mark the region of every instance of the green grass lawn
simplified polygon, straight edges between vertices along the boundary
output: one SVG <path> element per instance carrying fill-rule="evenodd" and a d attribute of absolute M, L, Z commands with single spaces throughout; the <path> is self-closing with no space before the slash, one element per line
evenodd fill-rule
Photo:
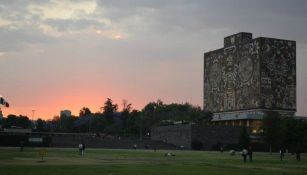
<path fill-rule="evenodd" d="M 302 160 L 298 163 L 293 155 L 286 154 L 284 161 L 280 161 L 278 154 L 260 153 L 254 153 L 254 162 L 243 163 L 241 155 L 230 156 L 227 152 L 221 153 L 217 152 L 185 151 L 170 151 L 177 156 L 171 157 L 164 157 L 164 153 L 169 151 L 159 150 L 155 152 L 151 150 L 121 150 L 99 149 L 87 149 L 84 157 L 79 156 L 77 149 L 63 149 L 49 148 L 48 153 L 43 162 L 38 154 L 39 148 L 25 148 L 24 152 L 19 152 L 19 148 L 0 148 L 0 175 L 80 175 L 140 175 L 180 175 L 184 174 L 189 175 L 228 175 L 239 174 L 246 175 L 250 174 L 257 175 L 268 175 L 283 174 L 296 175 L 307 174 L 307 155 L 302 154 Z"/>

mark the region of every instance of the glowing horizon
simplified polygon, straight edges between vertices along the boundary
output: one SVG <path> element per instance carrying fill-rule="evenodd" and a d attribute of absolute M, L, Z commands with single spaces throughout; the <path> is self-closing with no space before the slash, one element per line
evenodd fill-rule
<path fill-rule="evenodd" d="M 34 117 L 33 119 L 36 120 L 39 118 L 46 120 L 53 119 L 53 117 L 58 116 L 60 115 L 60 111 L 65 110 L 70 110 L 74 116 L 78 116 L 79 115 L 79 111 L 84 107 L 86 107 L 90 109 L 92 113 L 101 112 L 100 108 L 104 105 L 105 100 L 111 97 L 101 98 L 104 100 L 100 100 L 100 98 L 91 99 L 87 98 L 85 99 L 82 97 L 78 97 L 73 99 L 68 100 L 64 100 L 60 103 L 55 103 L 49 106 L 42 106 L 38 108 L 20 107 L 1 108 L 3 113 L 5 117 L 10 114 L 17 115 L 17 116 L 22 115 L 27 116 L 31 121 L 33 116 L 33 114 L 32 110 L 34 110 Z M 150 101 L 144 104 L 142 103 L 137 104 L 132 102 L 127 99 L 114 98 L 111 98 L 113 102 L 113 103 L 118 105 L 118 111 L 122 111 L 122 102 L 123 100 L 127 100 L 127 102 L 132 104 L 132 109 L 141 110 L 150 102 L 154 102 L 162 99 L 158 99 Z M 86 105 L 82 105 L 82 101 L 87 101 Z M 75 104 L 74 101 L 79 101 Z M 181 103 L 186 103 L 184 102 L 178 102 Z"/>

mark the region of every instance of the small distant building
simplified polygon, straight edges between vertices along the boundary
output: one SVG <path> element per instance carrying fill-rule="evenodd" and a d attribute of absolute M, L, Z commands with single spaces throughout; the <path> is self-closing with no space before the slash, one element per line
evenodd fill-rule
<path fill-rule="evenodd" d="M 251 33 L 242 32 L 224 38 L 224 47 L 219 49 L 204 53 L 204 91 L 203 104 L 204 110 L 212 111 L 214 115 L 212 121 L 214 125 L 225 126 L 248 126 L 252 131 L 256 131 L 262 126 L 262 119 L 267 111 L 277 111 L 284 115 L 293 116 L 296 111 L 296 41 L 261 37 L 257 38 L 253 38 Z"/>
<path fill-rule="evenodd" d="M 69 110 L 63 110 L 61 111 L 60 112 L 60 116 L 72 117 L 71 116 L 71 111 Z"/>

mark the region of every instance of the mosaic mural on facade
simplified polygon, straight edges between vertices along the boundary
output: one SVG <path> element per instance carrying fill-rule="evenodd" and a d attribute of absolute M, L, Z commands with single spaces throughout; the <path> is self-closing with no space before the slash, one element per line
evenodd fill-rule
<path fill-rule="evenodd" d="M 225 48 L 205 53 L 204 58 L 204 109 L 214 112 L 232 111 L 239 110 L 254 109 L 268 107 L 266 108 L 295 109 L 295 103 L 295 42 L 289 41 L 261 38 L 253 39 L 251 33 L 239 33 L 225 38 L 224 42 Z"/>
<path fill-rule="evenodd" d="M 296 108 L 296 43 L 293 41 L 281 40 L 266 38 L 262 38 L 262 42 L 261 77 L 261 99 L 263 107 L 266 108 L 282 109 L 295 110 Z"/>

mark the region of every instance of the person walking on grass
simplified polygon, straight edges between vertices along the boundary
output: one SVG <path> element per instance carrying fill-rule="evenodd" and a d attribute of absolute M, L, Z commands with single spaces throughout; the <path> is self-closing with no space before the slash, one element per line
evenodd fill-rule
<path fill-rule="evenodd" d="M 137 144 L 134 144 L 133 147 L 134 150 L 138 149 L 137 148 Z"/>
<path fill-rule="evenodd" d="M 298 148 L 296 151 L 296 160 L 299 161 L 301 160 L 301 155 L 300 157 L 301 152 Z"/>
<path fill-rule="evenodd" d="M 79 155 L 82 155 L 82 147 L 83 147 L 82 143 L 79 143 L 78 147 L 79 149 Z"/>
<path fill-rule="evenodd" d="M 85 145 L 86 144 L 82 143 L 82 156 L 84 156 L 85 150 Z"/>
<path fill-rule="evenodd" d="M 20 152 L 23 152 L 24 146 L 24 141 L 20 141 Z"/>
<path fill-rule="evenodd" d="M 224 149 L 223 144 L 220 148 L 220 152 L 223 153 L 224 151 Z"/>
<path fill-rule="evenodd" d="M 242 151 L 242 153 L 244 164 L 246 161 L 248 151 L 244 148 Z"/>
<path fill-rule="evenodd" d="M 253 157 L 253 153 L 251 147 L 249 147 L 249 150 L 248 148 L 247 152 L 249 159 L 249 161 L 252 162 L 253 160 L 252 155 Z"/>
<path fill-rule="evenodd" d="M 282 147 L 280 150 L 280 160 L 282 161 L 284 157 L 284 149 Z"/>

